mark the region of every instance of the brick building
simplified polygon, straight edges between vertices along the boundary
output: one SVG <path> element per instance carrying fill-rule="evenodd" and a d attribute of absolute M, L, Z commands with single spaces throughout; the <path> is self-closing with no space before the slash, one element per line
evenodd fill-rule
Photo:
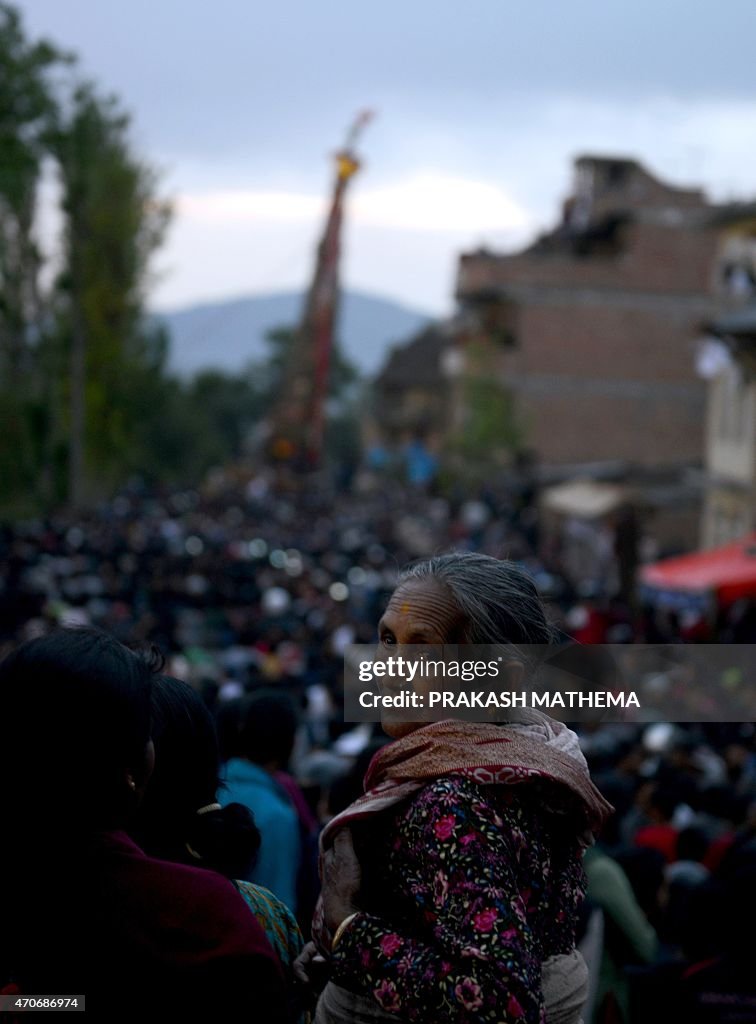
<path fill-rule="evenodd" d="M 712 547 L 738 540 L 756 528 L 756 205 L 725 209 L 720 213 L 721 235 L 716 274 L 722 297 L 721 313 L 706 327 L 710 340 L 699 361 L 701 372 L 708 380 L 708 394 L 704 456 L 706 489 L 702 521 L 701 542 L 703 547 Z"/>
<path fill-rule="evenodd" d="M 451 395 L 448 375 L 444 369 L 444 359 L 450 348 L 449 332 L 436 325 L 429 325 L 402 344 L 392 347 L 381 370 L 373 381 L 371 406 L 365 420 L 371 429 L 373 437 L 390 448 L 395 448 L 415 437 L 435 444 L 445 432 Z"/>
<path fill-rule="evenodd" d="M 714 547 L 738 540 L 756 528 L 756 304 L 748 308 L 722 317 L 711 326 L 712 332 L 722 340 L 728 351 L 710 382 L 706 424 L 705 466 L 706 470 L 706 487 L 701 540 L 703 547 Z"/>
<path fill-rule="evenodd" d="M 721 231 L 712 222 L 714 209 L 700 191 L 675 188 L 659 181 L 634 160 L 584 156 L 576 161 L 574 194 L 566 201 L 560 225 L 523 251 L 508 256 L 481 251 L 461 255 L 457 283 L 460 329 L 457 340 L 463 351 L 475 348 L 479 371 L 481 344 L 485 345 L 484 372 L 496 374 L 510 389 L 527 445 L 545 468 L 607 462 L 667 474 L 703 462 L 705 383 L 696 375 L 695 354 L 701 324 L 714 313 L 717 284 L 713 268 Z"/>

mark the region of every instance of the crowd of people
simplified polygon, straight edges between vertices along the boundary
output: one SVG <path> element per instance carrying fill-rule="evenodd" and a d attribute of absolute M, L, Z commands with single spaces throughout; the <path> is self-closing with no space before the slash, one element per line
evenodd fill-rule
<path fill-rule="evenodd" d="M 344 722 L 341 707 L 344 648 L 377 637 L 385 644 L 414 642 L 419 623 L 431 641 L 548 643 L 558 629 L 577 636 L 603 616 L 605 639 L 635 639 L 640 617 L 616 596 L 598 607 L 554 551 L 544 552 L 532 496 L 523 491 L 445 497 L 398 486 L 334 493 L 325 485 L 300 487 L 261 473 L 252 477 L 221 476 L 202 492 L 148 493 L 136 486 L 86 515 L 58 515 L 3 528 L 1 548 L 0 793 L 14 832 L 0 853 L 3 918 L 0 934 L 0 993 L 82 992 L 95 1012 L 133 1015 L 149 990 L 156 1009 L 233 1019 L 344 1024 L 348 1021 L 578 1021 L 612 1024 L 637 1020 L 756 1021 L 756 988 L 749 972 L 756 950 L 749 922 L 756 891 L 756 732 L 751 721 L 701 725 L 595 724 L 571 730 L 542 716 L 510 726 L 385 722 L 382 727 Z"/>

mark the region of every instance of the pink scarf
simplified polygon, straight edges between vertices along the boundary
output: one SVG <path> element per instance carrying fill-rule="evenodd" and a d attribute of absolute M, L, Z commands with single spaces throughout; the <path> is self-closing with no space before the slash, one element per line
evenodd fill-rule
<path fill-rule="evenodd" d="M 320 836 L 321 853 L 330 846 L 338 829 L 387 810 L 408 799 L 435 778 L 452 774 L 461 774 L 483 785 L 512 785 L 540 780 L 550 781 L 564 788 L 566 799 L 563 805 L 549 805 L 551 810 L 564 812 L 571 808 L 577 810 L 582 825 L 580 839 L 584 846 L 590 845 L 612 809 L 592 782 L 575 734 L 563 724 L 535 710 L 524 711 L 519 722 L 503 726 L 447 720 L 426 725 L 380 749 L 371 762 L 364 780 L 365 793 L 326 825 Z M 313 923 L 313 933 L 323 948 L 329 948 L 319 904 Z"/>

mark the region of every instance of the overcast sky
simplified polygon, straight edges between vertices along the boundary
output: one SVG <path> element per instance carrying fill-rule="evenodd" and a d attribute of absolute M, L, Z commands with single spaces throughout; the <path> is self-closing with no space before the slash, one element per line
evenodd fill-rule
<path fill-rule="evenodd" d="M 676 184 L 702 184 L 714 199 L 756 196 L 756 0 L 441 0 L 297 0 L 26 0 L 21 5 L 29 29 L 79 53 L 83 70 L 120 96 L 134 118 L 133 140 L 143 156 L 163 171 L 163 191 L 176 201 L 176 217 L 160 261 L 161 278 L 152 295 L 155 307 L 166 308 L 208 299 L 302 286 L 308 274 L 331 171 L 328 161 L 356 110 L 371 106 L 378 114 L 361 143 L 366 166 L 352 186 L 343 273 L 347 284 L 439 314 L 451 306 L 456 254 L 481 244 L 502 248 L 516 246 L 553 221 L 570 183 L 572 157 L 585 151 L 635 156 Z"/>

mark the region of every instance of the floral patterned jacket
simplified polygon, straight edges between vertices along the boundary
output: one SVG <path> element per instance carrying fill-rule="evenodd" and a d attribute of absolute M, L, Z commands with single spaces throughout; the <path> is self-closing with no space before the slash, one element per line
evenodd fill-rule
<path fill-rule="evenodd" d="M 441 1024 L 480 1024 L 484 1022 L 536 1024 L 545 1020 L 541 986 L 541 964 L 547 957 L 573 949 L 576 913 L 585 890 L 580 848 L 574 823 L 546 810 L 549 793 L 543 784 L 483 786 L 459 774 L 436 779 L 394 813 L 393 827 L 385 818 L 374 818 L 354 834 L 363 869 L 362 910 L 346 928 L 332 956 L 334 982 L 354 992 L 371 995 L 382 1009 L 405 1021 Z"/>

